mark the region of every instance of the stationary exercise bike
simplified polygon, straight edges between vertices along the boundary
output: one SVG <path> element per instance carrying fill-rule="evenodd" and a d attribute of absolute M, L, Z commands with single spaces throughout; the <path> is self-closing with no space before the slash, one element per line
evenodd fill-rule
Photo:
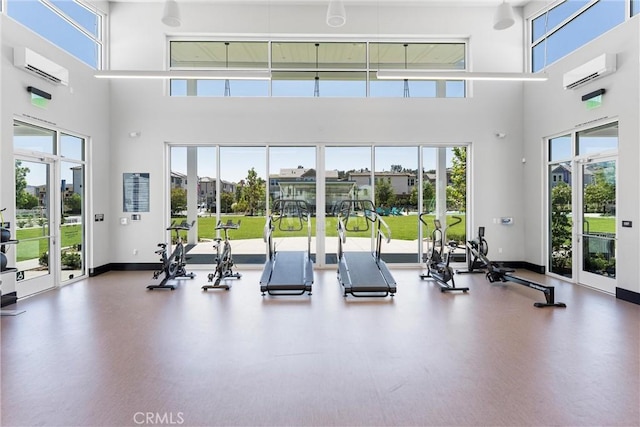
<path fill-rule="evenodd" d="M 229 290 L 231 285 L 225 284 L 220 284 L 222 279 L 227 278 L 240 278 L 241 274 L 232 272 L 233 262 L 230 242 L 228 236 L 228 230 L 233 229 L 238 229 L 240 226 L 240 220 L 235 225 L 230 219 L 224 225 L 220 220 L 214 229 L 224 231 L 224 239 L 216 236 L 214 247 L 216 250 L 216 256 L 215 260 L 216 264 L 215 272 L 208 274 L 208 281 L 214 284 L 203 285 L 202 288 L 205 292 L 209 289 L 222 289 Z M 223 247 L 221 252 L 221 243 Z"/>
<path fill-rule="evenodd" d="M 488 244 L 485 238 L 485 227 L 481 225 L 478 229 L 478 235 L 473 239 L 466 242 L 466 259 L 468 268 L 463 270 L 456 270 L 456 273 L 460 274 L 465 273 L 486 273 L 487 265 L 483 260 L 480 255 L 485 258 L 488 253 Z"/>
<path fill-rule="evenodd" d="M 195 273 L 187 273 L 186 268 L 186 255 L 180 231 L 188 231 L 195 224 L 195 220 L 189 224 L 185 221 L 179 224 L 172 223 L 166 230 L 174 230 L 177 243 L 171 255 L 167 256 L 167 243 L 158 243 L 159 249 L 154 252 L 160 256 L 161 268 L 152 275 L 155 280 L 163 273 L 164 277 L 159 285 L 150 285 L 146 288 L 150 290 L 155 289 L 175 289 L 175 285 L 171 284 L 167 284 L 168 281 L 179 278 L 187 278 L 194 279 Z"/>
<path fill-rule="evenodd" d="M 434 279 L 441 289 L 441 292 L 454 291 L 461 291 L 466 292 L 470 289 L 467 287 L 455 287 L 454 271 L 450 264 L 450 258 L 451 251 L 457 248 L 457 243 L 453 241 L 448 242 L 448 251 L 444 253 L 444 243 L 445 233 L 442 228 L 440 220 L 434 218 L 434 229 L 431 235 L 432 245 L 423 256 L 427 269 L 427 273 L 420 274 L 420 279 Z M 428 225 L 424 218 L 428 213 L 420 213 L 419 219 L 428 229 Z M 461 223 L 463 218 L 453 216 L 455 221 L 451 226 Z"/>

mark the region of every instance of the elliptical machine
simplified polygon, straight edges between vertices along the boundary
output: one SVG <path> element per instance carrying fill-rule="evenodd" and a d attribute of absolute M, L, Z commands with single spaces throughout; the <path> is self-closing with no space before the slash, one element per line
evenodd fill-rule
<path fill-rule="evenodd" d="M 478 235 L 473 239 L 466 242 L 466 259 L 468 268 L 463 270 L 456 270 L 456 273 L 460 274 L 467 273 L 485 273 L 488 265 L 483 261 L 482 257 L 486 257 L 488 253 L 488 243 L 484 237 L 485 233 L 485 227 L 481 225 L 478 229 Z"/>
<path fill-rule="evenodd" d="M 232 269 L 234 265 L 232 255 L 230 241 L 228 237 L 228 230 L 233 229 L 238 229 L 240 226 L 240 219 L 237 223 L 233 223 L 231 219 L 223 224 L 220 220 L 214 229 L 219 230 L 223 230 L 224 234 L 224 239 L 217 237 L 215 239 L 214 249 L 216 249 L 216 256 L 215 260 L 216 264 L 215 272 L 208 274 L 208 281 L 214 283 L 202 286 L 203 291 L 210 289 L 221 289 L 230 290 L 230 285 L 226 283 L 221 285 L 221 280 L 225 278 L 235 278 L 239 279 L 242 275 L 238 272 L 234 273 Z M 221 251 L 221 244 L 223 247 Z"/>
<path fill-rule="evenodd" d="M 456 242 L 450 241 L 447 245 L 449 249 L 445 254 L 444 247 L 445 231 L 443 231 L 440 220 L 434 218 L 434 229 L 431 234 L 432 245 L 423 256 L 423 260 L 426 264 L 427 272 L 420 274 L 420 279 L 434 279 L 440 287 L 441 292 L 454 291 L 461 291 L 466 293 L 469 289 L 468 287 L 456 287 L 454 277 L 454 269 L 449 265 L 451 251 L 458 247 Z M 419 219 L 428 229 L 428 225 L 424 217 L 428 213 L 419 213 Z M 453 216 L 455 221 L 451 226 L 461 223 L 463 218 Z"/>

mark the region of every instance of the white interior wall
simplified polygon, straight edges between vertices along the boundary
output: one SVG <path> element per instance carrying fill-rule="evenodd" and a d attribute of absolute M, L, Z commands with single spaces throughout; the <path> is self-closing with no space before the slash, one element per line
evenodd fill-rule
<path fill-rule="evenodd" d="M 544 265 L 545 206 L 546 189 L 544 185 L 545 179 L 544 138 L 600 124 L 607 120 L 618 119 L 619 126 L 618 198 L 616 207 L 618 220 L 617 265 L 616 275 L 619 287 L 638 292 L 640 288 L 637 278 L 640 273 L 639 228 L 639 211 L 638 182 L 640 182 L 640 151 L 637 146 L 640 136 L 639 70 L 640 18 L 636 17 L 604 34 L 585 46 L 548 67 L 549 80 L 541 84 L 525 84 L 524 113 L 525 172 L 524 192 L 528 196 L 524 199 L 527 216 L 525 235 L 527 261 Z M 579 66 L 603 53 L 617 53 L 617 70 L 614 74 L 600 78 L 574 90 L 563 90 L 562 79 L 564 73 Z M 602 107 L 587 111 L 580 96 L 601 88 L 605 88 Z M 619 222 L 624 219 L 633 221 L 634 228 L 621 228 Z"/>
<path fill-rule="evenodd" d="M 112 262 L 155 262 L 154 247 L 163 239 L 166 223 L 164 185 L 164 142 L 184 143 L 259 144 L 269 143 L 328 144 L 373 143 L 383 145 L 411 143 L 472 143 L 472 174 L 474 226 L 485 225 L 493 248 L 503 248 L 500 260 L 523 260 L 524 212 L 522 208 L 522 109 L 523 83 L 514 82 L 475 82 L 471 99 L 374 99 L 288 98 L 172 98 L 166 96 L 164 83 L 155 81 L 111 81 L 111 126 L 113 138 L 112 205 L 110 217 L 122 216 L 122 172 L 149 172 L 151 176 L 151 211 L 141 222 L 113 228 Z M 347 8 L 348 23 L 340 29 L 329 28 L 324 22 L 326 10 L 323 6 L 243 6 L 196 4 L 197 10 L 181 4 L 183 24 L 177 31 L 161 24 L 162 5 L 153 3 L 114 3 L 111 12 L 111 69 L 162 69 L 166 67 L 166 30 L 175 35 L 226 34 L 241 36 L 248 34 L 335 36 L 398 37 L 469 37 L 471 49 L 471 68 L 476 71 L 523 71 L 522 23 L 500 33 L 492 29 L 492 9 L 431 8 L 411 7 L 384 8 L 360 6 Z M 493 225 L 493 217 L 514 216 L 516 224 L 509 227 Z M 127 136 L 133 130 L 142 131 L 139 138 L 132 139 Z M 495 138 L 497 131 L 508 135 L 503 139 Z M 138 249 L 138 255 L 132 259 L 133 249 Z"/>
<path fill-rule="evenodd" d="M 90 137 L 89 143 L 91 155 L 98 160 L 92 163 L 86 185 L 91 204 L 87 212 L 88 230 L 92 248 L 88 253 L 87 266 L 91 268 L 109 263 L 110 228 L 110 217 L 106 217 L 105 222 L 96 223 L 92 221 L 94 213 L 107 213 L 111 204 L 109 184 L 110 165 L 109 134 L 109 100 L 108 83 L 94 79 L 92 69 L 42 38 L 2 13 L 1 18 L 1 83 L 0 146 L 2 155 L 0 161 L 1 180 L 0 193 L 0 207 L 7 207 L 7 218 L 13 222 L 13 208 L 15 195 L 13 155 L 13 123 L 15 119 L 54 129 Z M 70 70 L 70 86 L 55 85 L 35 75 L 19 69 L 13 65 L 13 50 L 14 46 L 26 46 Z M 31 104 L 27 86 L 34 86 L 52 94 L 52 98 L 46 109 L 36 107 Z M 15 291 L 14 275 L 3 275 L 3 294 Z"/>
<path fill-rule="evenodd" d="M 13 183 L 12 122 L 16 118 L 90 136 L 93 161 L 89 183 L 92 203 L 87 214 L 106 213 L 105 223 L 89 223 L 92 246 L 89 268 L 116 262 L 155 262 L 154 245 L 163 238 L 166 197 L 164 190 L 165 141 L 184 143 L 260 144 L 267 143 L 333 144 L 372 143 L 383 145 L 410 143 L 471 143 L 472 228 L 485 224 L 492 249 L 503 247 L 502 259 L 544 264 L 544 179 L 543 138 L 605 116 L 619 118 L 620 127 L 619 195 L 618 206 L 619 217 L 639 223 L 639 176 L 638 71 L 639 22 L 637 17 L 547 68 L 551 79 L 546 83 L 474 83 L 472 99 L 397 99 L 167 98 L 162 82 L 103 82 L 93 79 L 89 68 L 2 14 L 0 26 L 2 36 L 0 124 L 2 156 L 0 162 L 0 205 L 12 208 Z M 523 71 L 523 25 L 521 21 L 509 30 L 498 32 L 491 29 L 492 9 L 347 6 L 348 24 L 335 30 L 324 24 L 324 6 L 242 6 L 197 4 L 197 8 L 182 3 L 183 26 L 176 30 L 161 25 L 162 3 L 116 3 L 111 3 L 109 60 L 112 69 L 164 69 L 166 62 L 166 34 L 199 36 L 212 34 L 293 36 L 390 38 L 468 37 L 470 41 L 470 68 L 476 71 Z M 122 210 L 122 172 L 147 171 L 151 173 L 151 212 L 140 222 L 126 228 L 118 225 Z M 12 47 L 24 44 L 71 69 L 71 88 L 55 87 L 12 66 Z M 561 74 L 603 52 L 618 52 L 618 72 L 576 91 L 561 90 Z M 640 256 L 637 227 L 620 230 L 618 245 L 618 276 L 620 286 L 638 292 L 640 287 L 636 280 Z M 31 106 L 24 87 L 41 86 L 55 95 L 47 110 Z M 579 99 L 579 95 L 601 86 L 607 89 L 604 106 L 587 112 Z M 516 218 L 513 226 L 499 226 L 492 222 L 503 215 Z M 3 292 L 12 292 L 11 278 L 4 277 Z M 130 131 L 141 131 L 140 138 L 129 138 Z M 139 249 L 139 259 L 130 257 L 133 248 Z M 494 136 L 498 132 L 507 134 L 503 140 Z"/>

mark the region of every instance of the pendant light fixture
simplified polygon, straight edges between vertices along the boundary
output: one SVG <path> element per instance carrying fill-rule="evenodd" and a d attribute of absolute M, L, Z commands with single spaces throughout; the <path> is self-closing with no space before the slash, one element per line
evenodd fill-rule
<path fill-rule="evenodd" d="M 346 22 L 346 11 L 344 5 L 343 0 L 329 0 L 329 3 L 327 11 L 326 20 L 327 25 L 331 27 L 339 27 L 343 26 Z"/>
<path fill-rule="evenodd" d="M 224 96 L 226 97 L 231 95 L 230 88 L 230 83 L 228 77 L 225 81 Z M 228 65 L 229 47 L 229 42 L 225 42 L 225 68 L 228 69 L 229 63 Z"/>
<path fill-rule="evenodd" d="M 314 89 L 314 97 L 319 97 L 320 95 L 319 80 L 319 72 L 318 68 L 319 66 L 318 55 L 319 43 L 315 43 L 315 56 L 316 60 L 315 63 L 316 67 L 316 71 Z"/>
<path fill-rule="evenodd" d="M 164 10 L 162 18 L 162 22 L 166 25 L 172 27 L 179 27 L 181 24 L 181 19 L 179 7 L 176 0 L 166 0 L 164 6 Z"/>
<path fill-rule="evenodd" d="M 404 93 L 403 97 L 408 98 L 410 97 L 408 79 L 404 78 Z M 408 44 L 404 44 L 404 63 L 405 71 L 407 68 L 407 54 Z"/>
<path fill-rule="evenodd" d="M 494 16 L 494 23 L 493 28 L 496 30 L 503 30 L 508 28 L 512 26 L 515 22 L 513 9 L 511 5 L 505 0 L 498 6 L 498 7 Z"/>

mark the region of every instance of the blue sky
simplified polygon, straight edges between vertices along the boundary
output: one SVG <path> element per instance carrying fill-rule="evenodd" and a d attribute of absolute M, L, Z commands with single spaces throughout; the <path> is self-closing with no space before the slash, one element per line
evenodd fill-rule
<path fill-rule="evenodd" d="M 221 147 L 221 176 L 224 180 L 236 182 L 247 177 L 247 171 L 253 167 L 261 177 L 266 178 L 266 147 Z M 337 170 L 342 171 L 365 168 L 373 169 L 370 164 L 370 147 L 327 147 L 325 152 L 326 162 L 326 170 Z M 270 160 L 270 173 L 279 173 L 280 169 L 301 166 L 305 168 L 316 168 L 315 147 L 271 147 L 272 152 Z M 390 171 L 392 165 L 399 164 L 406 168 L 417 169 L 417 147 L 395 147 L 377 147 L 375 171 Z M 198 147 L 198 175 L 216 177 L 216 164 L 215 151 L 214 147 Z M 186 147 L 172 147 L 171 170 L 186 174 Z M 425 170 L 435 169 L 436 148 L 429 147 L 423 149 L 423 160 Z M 452 151 L 447 149 L 447 165 L 451 165 Z"/>

